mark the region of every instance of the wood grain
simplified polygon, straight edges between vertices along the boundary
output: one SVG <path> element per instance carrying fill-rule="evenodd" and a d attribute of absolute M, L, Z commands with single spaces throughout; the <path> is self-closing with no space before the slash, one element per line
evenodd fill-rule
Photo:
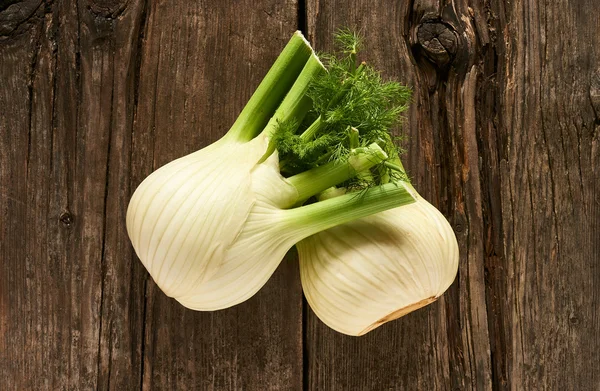
<path fill-rule="evenodd" d="M 365 38 L 364 58 L 383 71 L 385 77 L 399 79 L 414 89 L 413 101 L 404 130 L 410 140 L 405 164 L 419 192 L 448 216 L 457 234 L 461 256 L 459 277 L 447 293 L 439 300 L 426 308 L 383 326 L 358 339 L 337 334 L 326 328 L 313 314 L 309 312 L 307 344 L 309 389 L 317 390 L 352 389 L 452 389 L 491 389 L 490 351 L 485 299 L 483 229 L 475 117 L 475 89 L 479 71 L 471 68 L 476 56 L 472 24 L 453 18 L 460 51 L 469 51 L 461 54 L 468 63 L 439 70 L 417 50 L 416 29 L 425 16 L 437 20 L 443 11 L 437 3 L 398 3 L 392 8 L 387 1 L 367 2 L 353 1 L 345 8 L 335 2 L 311 2 L 307 5 L 309 37 L 319 49 L 331 47 L 331 34 L 337 28 L 348 25 L 362 32 Z M 457 10 L 443 10 L 455 14 Z"/>
<path fill-rule="evenodd" d="M 599 251 L 598 134 L 598 63 L 597 36 L 598 14 L 586 13 L 592 2 L 572 1 L 557 4 L 531 0 L 509 2 L 416 0 L 407 2 L 307 2 L 309 37 L 319 49 L 331 48 L 331 33 L 343 25 L 360 29 L 366 37 L 365 57 L 391 77 L 402 79 L 414 88 L 414 100 L 404 129 L 410 140 L 405 163 L 420 193 L 447 214 L 460 243 L 461 257 L 459 277 L 440 302 L 377 329 L 363 338 L 354 339 L 330 331 L 308 310 L 306 345 L 309 390 L 359 389 L 411 389 L 434 390 L 536 389 L 595 390 L 598 386 L 599 310 L 597 299 L 600 293 Z"/>
<path fill-rule="evenodd" d="M 1 37 L 2 63 L 2 188 L 0 233 L 2 269 L 0 372 L 7 389 L 74 389 L 107 388 L 111 381 L 115 387 L 130 388 L 140 383 L 141 301 L 142 276 L 126 238 L 123 220 L 128 198 L 129 152 L 133 102 L 131 83 L 141 15 L 141 3 L 132 1 L 119 9 L 117 19 L 108 9 L 97 13 L 92 3 L 40 2 L 32 14 L 14 24 L 15 28 Z M 18 8 L 22 4 L 14 4 L 3 11 Z"/>
<path fill-rule="evenodd" d="M 213 1 L 190 2 L 186 1 L 153 2 L 148 8 L 139 71 L 139 89 L 133 136 L 133 166 L 132 189 L 153 170 L 174 159 L 204 147 L 224 135 L 294 30 L 296 21 L 296 4 L 292 1 L 279 2 L 272 0 L 257 4 L 251 1 L 225 3 Z M 164 295 L 150 279 L 147 283 L 144 340 L 143 347 L 143 390 L 268 390 L 301 389 L 302 374 L 301 331 L 302 296 L 297 273 L 297 263 L 292 259 L 286 259 L 269 283 L 252 299 L 236 307 L 212 313 L 190 311 Z"/>
<path fill-rule="evenodd" d="M 587 11 L 598 7 L 595 2 L 587 0 L 548 4 L 532 1 L 522 1 L 498 12 L 500 24 L 506 26 L 497 32 L 503 45 L 499 45 L 498 105 L 499 172 L 505 256 L 506 292 L 505 314 L 498 316 L 506 343 L 506 378 L 513 387 L 576 390 L 596 390 L 600 385 L 600 357 L 597 353 L 600 347 L 600 247 L 600 143 L 599 90 L 600 54 L 598 30 L 600 13 Z"/>
<path fill-rule="evenodd" d="M 6 380 L 0 389 L 119 389 L 216 389 L 301 389 L 302 374 L 301 337 L 302 299 L 295 258 L 287 259 L 267 286 L 252 300 L 226 312 L 206 313 L 187 311 L 157 289 L 134 254 L 125 231 L 125 214 L 131 191 L 153 168 L 208 144 L 224 134 L 296 27 L 297 6 L 293 1 L 256 4 L 249 2 L 147 2 L 141 1 L 86 2 L 59 1 L 0 5 L 0 181 L 0 376 Z"/>

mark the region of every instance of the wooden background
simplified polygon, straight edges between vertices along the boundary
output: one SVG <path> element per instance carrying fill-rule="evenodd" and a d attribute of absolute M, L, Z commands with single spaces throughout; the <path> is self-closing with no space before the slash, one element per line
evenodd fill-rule
<path fill-rule="evenodd" d="M 0 0 L 0 390 L 453 390 L 600 390 L 600 6 L 596 0 L 326 0 L 79 0 Z M 159 291 L 133 253 L 125 231 L 125 212 L 132 189 L 155 168 L 213 142 L 224 134 L 295 29 L 301 28 L 318 50 L 330 49 L 334 29 L 345 26 L 359 28 L 366 37 L 365 59 L 414 88 L 414 99 L 405 128 L 410 138 L 404 160 L 420 193 L 440 208 L 455 228 L 461 252 L 459 277 L 440 301 L 359 338 L 347 337 L 324 327 L 303 301 L 296 258 L 293 251 L 258 295 L 241 305 L 212 314 L 188 311 Z"/>

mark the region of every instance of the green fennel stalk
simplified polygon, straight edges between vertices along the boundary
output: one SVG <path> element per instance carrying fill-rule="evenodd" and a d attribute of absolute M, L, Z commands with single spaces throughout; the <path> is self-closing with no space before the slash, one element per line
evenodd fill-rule
<path fill-rule="evenodd" d="M 312 105 L 304 117 L 295 117 L 284 119 L 278 119 L 270 140 L 270 147 L 267 154 L 277 150 L 279 154 L 281 172 L 285 176 L 291 176 L 333 161 L 339 163 L 347 161 L 357 148 L 363 148 L 377 143 L 387 155 L 389 159 L 379 159 L 370 170 L 371 175 L 364 174 L 352 176 L 341 185 L 351 189 L 365 189 L 392 181 L 407 180 L 406 174 L 399 166 L 387 163 L 391 160 L 398 158 L 400 152 L 390 135 L 393 127 L 399 123 L 402 113 L 407 109 L 411 94 L 410 89 L 394 81 L 383 81 L 379 73 L 364 62 L 357 64 L 357 54 L 361 46 L 361 38 L 356 34 L 347 30 L 341 30 L 336 35 L 339 55 L 319 54 L 328 71 L 315 75 L 306 91 L 306 96 L 310 98 Z"/>

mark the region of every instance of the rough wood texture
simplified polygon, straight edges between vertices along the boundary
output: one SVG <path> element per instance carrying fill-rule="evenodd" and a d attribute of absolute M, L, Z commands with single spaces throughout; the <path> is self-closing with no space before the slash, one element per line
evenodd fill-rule
<path fill-rule="evenodd" d="M 139 96 L 134 126 L 133 153 L 134 174 L 131 187 L 136 185 L 154 169 L 174 159 L 205 146 L 221 137 L 228 129 L 294 30 L 296 23 L 296 4 L 292 1 L 265 1 L 258 5 L 251 0 L 226 4 L 219 2 L 195 2 L 183 1 L 152 2 L 148 9 L 140 67 Z M 286 260 L 268 285 L 249 301 L 233 308 L 213 313 L 204 313 L 187 310 L 166 296 L 149 280 L 148 285 L 145 321 L 143 383 L 144 389 L 280 390 L 301 388 L 302 374 L 301 341 L 301 290 L 297 273 L 297 263 Z"/>
<path fill-rule="evenodd" d="M 0 2 L 0 172 L 0 366 L 1 389 L 149 389 L 234 389 L 257 390 L 302 389 L 302 300 L 296 261 L 292 258 L 284 263 L 267 286 L 253 299 L 233 309 L 212 314 L 187 311 L 156 288 L 133 253 L 125 231 L 125 213 L 131 191 L 152 170 L 177 157 L 207 145 L 224 134 L 298 24 L 295 1 L 234 2 L 145 2 L 141 0 L 101 2 L 37 1 L 32 17 L 15 20 L 30 3 Z"/>
<path fill-rule="evenodd" d="M 133 75 L 143 5 L 132 0 L 125 9 L 116 4 L 110 9 L 86 3 L 61 2 L 49 3 L 38 1 L 38 6 L 28 18 L 16 22 L 13 29 L 0 38 L 1 150 L 0 247 L 1 286 L 0 339 L 0 374 L 7 389 L 72 389 L 107 388 L 109 383 L 120 389 L 136 387 L 140 383 L 143 292 L 143 275 L 128 243 L 122 221 L 128 198 L 130 139 L 133 108 Z M 3 9 L 2 17 L 23 5 L 18 3 Z"/>
<path fill-rule="evenodd" d="M 367 50 L 362 55 L 384 72 L 384 76 L 398 78 L 414 88 L 414 100 L 404 129 L 410 140 L 404 162 L 420 193 L 447 215 L 457 234 L 461 256 L 459 276 L 448 292 L 438 301 L 422 310 L 383 326 L 359 339 L 343 336 L 327 328 L 310 312 L 308 318 L 308 380 L 310 389 L 326 390 L 359 388 L 380 390 L 395 389 L 490 389 L 492 379 L 484 275 L 484 227 L 478 153 L 475 103 L 479 70 L 472 65 L 478 55 L 470 17 L 463 21 L 456 14 L 459 10 L 443 9 L 436 3 L 398 2 L 394 8 L 386 1 L 368 2 L 355 1 L 344 7 L 335 2 L 312 2 L 308 7 L 309 38 L 319 48 L 331 47 L 331 31 L 346 24 L 364 32 Z M 419 38 L 427 34 L 418 31 L 429 27 L 455 36 L 458 44 L 453 58 L 462 57 L 459 66 L 455 68 L 428 43 L 419 44 Z M 448 16 L 447 24 L 436 23 L 443 10 Z M 428 47 L 430 56 L 444 67 L 440 68 L 424 55 Z"/>
<path fill-rule="evenodd" d="M 113 389 L 192 390 L 597 390 L 600 384 L 600 147 L 600 17 L 594 0 L 541 1 L 425 0 L 394 2 L 379 0 L 286 1 L 32 0 L 0 0 L 0 380 L 1 390 Z M 360 28 L 366 38 L 365 58 L 391 76 L 412 85 L 415 97 L 404 128 L 409 136 L 405 161 L 419 192 L 448 215 L 459 240 L 462 255 L 458 280 L 439 301 L 358 338 L 345 337 L 325 327 L 303 303 L 295 257 L 292 253 L 254 299 L 228 310 L 205 314 L 186 310 L 158 290 L 131 249 L 123 221 L 131 190 L 156 167 L 206 145 L 224 134 L 294 29 L 303 27 L 318 50 L 331 48 L 331 32 L 342 26 Z"/>
<path fill-rule="evenodd" d="M 340 1 L 309 1 L 307 7 L 309 37 L 319 49 L 331 48 L 331 29 L 347 25 L 363 30 L 369 48 L 363 55 L 383 69 L 385 75 L 402 79 L 414 87 L 414 100 L 404 129 L 410 137 L 406 164 L 420 193 L 439 207 L 449 218 L 457 234 L 462 254 L 458 279 L 442 299 L 423 310 L 386 325 L 357 340 L 330 331 L 309 311 L 307 321 L 308 387 L 315 390 L 355 389 L 494 390 L 596 390 L 599 386 L 600 311 L 597 303 L 600 295 L 599 172 L 600 87 L 599 14 L 591 12 L 593 0 L 556 3 L 531 0 L 506 2 L 413 0 L 408 2 Z"/>

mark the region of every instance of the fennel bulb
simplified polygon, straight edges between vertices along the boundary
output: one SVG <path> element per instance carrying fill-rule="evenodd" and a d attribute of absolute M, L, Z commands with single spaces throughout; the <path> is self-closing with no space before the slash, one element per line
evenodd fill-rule
<path fill-rule="evenodd" d="M 197 310 L 215 310 L 229 307 L 248 299 L 264 285 L 289 249 L 297 242 L 320 231 L 378 212 L 414 202 L 413 192 L 406 183 L 395 183 L 366 189 L 359 198 L 352 194 L 301 206 L 310 197 L 332 186 L 349 180 L 357 174 L 385 161 L 389 156 L 376 142 L 365 143 L 344 149 L 345 159 L 329 159 L 328 150 L 322 151 L 326 159 L 303 170 L 296 170 L 286 178 L 282 176 L 278 150 L 283 146 L 272 141 L 284 123 L 288 130 L 302 122 L 312 101 L 305 96 L 312 82 L 323 70 L 323 66 L 301 34 L 296 33 L 283 51 L 230 130 L 222 139 L 198 151 L 178 159 L 158 169 L 142 182 L 132 196 L 127 213 L 127 230 L 136 253 L 161 290 L 187 307 Z M 318 121 L 308 129 L 322 129 L 334 122 Z M 285 161 L 291 167 L 300 167 L 299 160 L 292 156 Z M 313 149 L 311 157 L 318 161 L 320 149 Z"/>
<path fill-rule="evenodd" d="M 453 282 L 457 273 L 459 256 L 456 238 L 452 228 L 443 215 L 433 206 L 417 194 L 415 203 L 382 212 L 326 230 L 301 241 L 297 245 L 299 255 L 302 287 L 310 307 L 323 322 L 334 330 L 353 336 L 360 336 L 390 321 L 431 303 L 441 296 Z"/>

